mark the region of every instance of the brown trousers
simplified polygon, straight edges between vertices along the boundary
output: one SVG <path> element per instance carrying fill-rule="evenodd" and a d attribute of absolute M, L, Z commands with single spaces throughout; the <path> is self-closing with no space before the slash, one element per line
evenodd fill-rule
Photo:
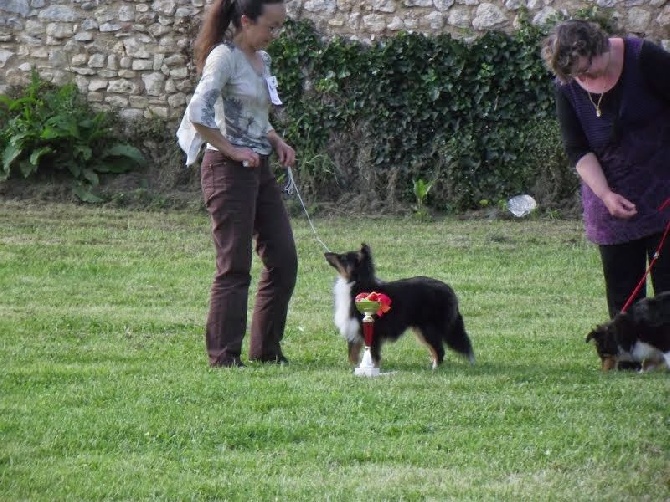
<path fill-rule="evenodd" d="M 263 265 L 253 309 L 249 358 L 253 360 L 270 360 L 283 355 L 280 344 L 283 337 L 289 303 L 296 281 L 298 264 L 296 249 L 288 215 L 283 203 L 278 183 L 271 170 L 267 157 L 261 157 L 261 166 L 254 168 L 248 168 L 216 151 L 207 150 L 201 164 L 201 186 L 205 204 L 211 219 L 211 228 L 216 254 L 216 272 L 211 289 L 210 308 L 206 324 L 206 346 L 210 363 L 214 365 L 226 358 L 239 357 L 247 325 L 247 306 L 252 264 L 252 240 L 256 240 L 256 251 Z"/>

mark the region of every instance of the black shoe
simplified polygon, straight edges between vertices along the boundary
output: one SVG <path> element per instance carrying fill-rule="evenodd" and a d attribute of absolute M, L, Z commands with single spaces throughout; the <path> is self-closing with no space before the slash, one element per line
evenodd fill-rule
<path fill-rule="evenodd" d="M 262 363 L 276 364 L 283 365 L 289 364 L 289 360 L 282 354 L 283 355 L 269 356 L 264 356 L 259 359 L 255 360 Z"/>
<path fill-rule="evenodd" d="M 225 355 L 218 360 L 214 363 L 210 364 L 211 367 L 218 367 L 233 368 L 231 367 L 242 368 L 246 366 L 241 360 L 239 356 L 235 356 Z"/>

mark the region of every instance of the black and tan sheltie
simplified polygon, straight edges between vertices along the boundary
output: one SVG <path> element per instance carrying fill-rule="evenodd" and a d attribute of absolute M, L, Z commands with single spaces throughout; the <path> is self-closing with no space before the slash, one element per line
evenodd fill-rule
<path fill-rule="evenodd" d="M 376 277 L 370 247 L 363 243 L 360 250 L 338 254 L 330 252 L 324 254 L 327 262 L 336 269 L 339 275 L 334 288 L 335 302 L 335 324 L 348 344 L 349 361 L 355 365 L 359 362 L 360 352 L 364 345 L 361 326 L 362 316 L 355 307 L 354 300 L 359 293 L 376 291 L 387 295 L 391 300 L 391 309 L 375 320 L 373 341 L 370 348 L 373 362 L 378 368 L 381 361 L 381 347 L 384 342 L 397 340 L 409 328 L 414 330 L 419 340 L 428 346 L 431 356 L 433 369 L 442 363 L 445 355 L 444 344 L 474 363 L 474 354 L 469 336 L 465 330 L 463 319 L 459 311 L 457 298 L 452 288 L 444 282 L 428 277 L 413 277 L 395 281 L 385 282 Z"/>
<path fill-rule="evenodd" d="M 664 292 L 652 298 L 644 298 L 633 304 L 627 312 L 620 312 L 611 320 L 598 326 L 587 335 L 586 342 L 593 341 L 600 359 L 603 371 L 607 371 L 611 369 L 620 369 L 622 364 L 640 363 L 642 372 L 657 366 L 665 366 L 670 369 L 670 292 Z"/>

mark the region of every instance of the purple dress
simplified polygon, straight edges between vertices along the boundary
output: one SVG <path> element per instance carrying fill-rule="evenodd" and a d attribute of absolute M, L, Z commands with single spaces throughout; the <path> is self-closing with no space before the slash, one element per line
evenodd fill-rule
<path fill-rule="evenodd" d="M 670 218 L 670 209 L 659 211 L 660 206 L 670 197 L 670 105 L 651 93 L 638 69 L 642 40 L 628 37 L 625 41 L 625 51 L 623 72 L 615 88 L 607 92 L 604 97 L 619 96 L 616 106 L 604 108 L 601 118 L 596 117 L 595 109 L 586 91 L 574 81 L 559 87 L 573 106 L 592 150 L 599 160 L 610 188 L 625 197 L 637 206 L 637 214 L 628 220 L 612 217 L 603 203 L 586 184 L 582 182 L 582 200 L 586 233 L 588 239 L 599 245 L 621 244 L 663 231 Z"/>

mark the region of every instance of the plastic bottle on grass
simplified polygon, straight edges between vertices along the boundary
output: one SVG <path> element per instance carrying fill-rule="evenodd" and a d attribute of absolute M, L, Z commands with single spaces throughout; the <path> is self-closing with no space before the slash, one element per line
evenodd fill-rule
<path fill-rule="evenodd" d="M 538 206 L 534 198 L 527 194 L 523 194 L 513 197 L 508 200 L 508 209 L 514 216 L 518 217 L 522 217 L 526 216 L 532 212 Z"/>

